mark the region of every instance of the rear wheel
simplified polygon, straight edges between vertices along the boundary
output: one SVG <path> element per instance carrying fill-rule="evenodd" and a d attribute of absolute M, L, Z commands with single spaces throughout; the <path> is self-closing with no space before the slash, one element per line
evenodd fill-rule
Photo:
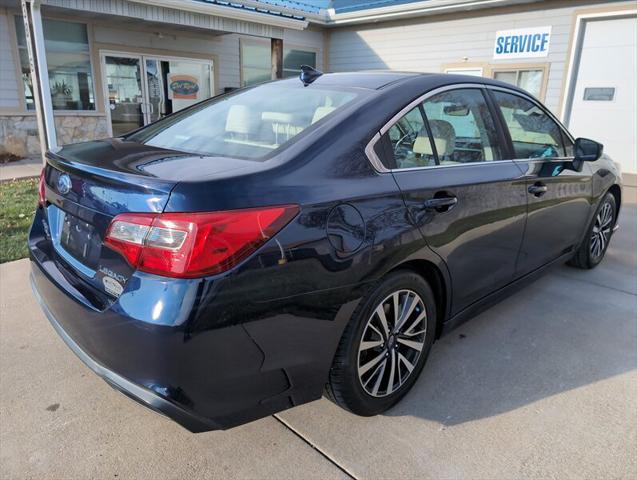
<path fill-rule="evenodd" d="M 433 342 L 436 328 L 436 309 L 432 291 L 424 279 L 411 271 L 396 271 L 382 281 L 369 293 L 355 312 L 342 337 L 330 373 L 327 389 L 328 397 L 340 406 L 360 415 L 369 416 L 381 413 L 399 401 L 413 385 L 423 367 Z"/>
<path fill-rule="evenodd" d="M 569 264 L 575 267 L 585 269 L 589 269 L 593 268 L 599 264 L 604 256 L 611 238 L 616 221 L 617 207 L 615 197 L 611 193 L 607 193 L 599 205 L 585 238 Z"/>

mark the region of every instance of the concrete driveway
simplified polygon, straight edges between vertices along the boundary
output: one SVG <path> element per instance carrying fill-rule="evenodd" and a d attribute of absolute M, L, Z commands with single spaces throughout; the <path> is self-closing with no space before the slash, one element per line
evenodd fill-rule
<path fill-rule="evenodd" d="M 356 418 L 324 399 L 229 431 L 193 435 L 118 394 L 88 370 L 59 339 L 37 307 L 27 283 L 28 265 L 26 260 L 0 265 L 0 474 L 2 478 L 344 478 L 637 478 L 637 205 L 625 206 L 619 230 L 601 267 L 589 272 L 558 266 L 540 280 L 451 333 L 436 344 L 420 380 L 403 402 L 385 415 L 373 418 Z"/>

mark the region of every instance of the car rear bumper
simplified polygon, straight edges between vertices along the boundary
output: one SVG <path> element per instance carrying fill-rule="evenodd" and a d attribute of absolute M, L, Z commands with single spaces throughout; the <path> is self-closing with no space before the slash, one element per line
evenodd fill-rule
<path fill-rule="evenodd" d="M 95 279 L 85 279 L 59 254 L 52 242 L 43 209 L 38 209 L 28 239 L 31 262 L 31 280 L 35 294 L 49 320 L 66 343 L 93 371 L 118 390 L 146 406 L 172 419 L 193 432 L 226 429 L 320 398 L 340 336 L 359 300 L 365 285 L 328 289 L 291 296 L 289 276 L 299 279 L 306 275 L 308 266 L 301 261 L 279 266 L 280 246 L 274 243 L 242 270 L 227 275 L 198 279 L 172 279 L 139 272 L 130 272 L 119 297 L 110 296 L 96 288 L 96 278 L 104 273 L 101 265 Z M 288 286 L 277 299 L 264 294 L 272 290 L 272 285 Z M 297 269 L 291 274 L 285 273 L 291 268 Z M 309 263 L 315 268 L 313 257 Z"/>
<path fill-rule="evenodd" d="M 200 432 L 219 429 L 219 425 L 179 406 L 160 396 L 154 392 L 135 383 L 102 365 L 83 350 L 69 335 L 57 320 L 40 293 L 36 280 L 37 273 L 31 272 L 30 281 L 33 292 L 43 311 L 55 330 L 66 344 L 79 358 L 83 363 L 115 389 L 141 404 L 171 419 L 192 432 Z"/>

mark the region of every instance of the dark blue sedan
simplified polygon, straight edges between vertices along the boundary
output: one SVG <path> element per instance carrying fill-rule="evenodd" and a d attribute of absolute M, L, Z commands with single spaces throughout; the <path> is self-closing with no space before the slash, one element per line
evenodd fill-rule
<path fill-rule="evenodd" d="M 621 201 L 620 173 L 596 141 L 574 138 L 541 103 L 518 88 L 487 79 L 454 75 L 383 72 L 373 73 L 325 74 L 307 69 L 301 78 L 269 83 L 213 98 L 119 138 L 69 145 L 49 155 L 40 183 L 40 201 L 29 236 L 33 289 L 52 325 L 75 353 L 113 387 L 195 432 L 231 427 L 326 396 L 360 416 L 382 413 L 401 399 L 416 382 L 436 338 L 530 280 L 553 263 L 566 262 L 581 268 L 592 268 L 602 260 L 615 227 Z"/>

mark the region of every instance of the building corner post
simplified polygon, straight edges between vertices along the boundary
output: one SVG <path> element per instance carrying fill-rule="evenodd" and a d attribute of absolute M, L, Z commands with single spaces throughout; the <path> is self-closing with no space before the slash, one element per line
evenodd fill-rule
<path fill-rule="evenodd" d="M 57 140 L 50 89 L 41 12 L 41 5 L 40 0 L 21 0 L 27 47 L 31 74 L 32 84 L 42 159 L 44 164 L 46 161 L 45 154 L 47 150 L 57 149 Z"/>

